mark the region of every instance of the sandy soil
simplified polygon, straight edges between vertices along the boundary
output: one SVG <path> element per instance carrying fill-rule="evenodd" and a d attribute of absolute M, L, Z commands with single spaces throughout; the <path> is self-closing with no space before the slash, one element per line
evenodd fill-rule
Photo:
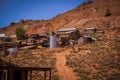
<path fill-rule="evenodd" d="M 77 80 L 77 77 L 73 71 L 72 68 L 68 67 L 66 64 L 66 60 L 65 56 L 68 55 L 69 55 L 70 51 L 69 53 L 70 50 L 66 50 L 66 51 L 60 53 L 56 53 L 56 57 L 57 61 L 56 62 L 56 66 L 58 71 L 59 77 L 60 75 L 60 80 Z"/>

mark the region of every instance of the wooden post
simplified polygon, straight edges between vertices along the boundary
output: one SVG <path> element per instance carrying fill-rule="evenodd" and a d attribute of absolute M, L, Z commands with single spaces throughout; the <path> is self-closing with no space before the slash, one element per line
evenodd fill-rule
<path fill-rule="evenodd" d="M 46 80 L 46 71 L 44 71 L 44 80 Z"/>
<path fill-rule="evenodd" d="M 51 68 L 50 71 L 49 80 L 51 80 Z"/>
<path fill-rule="evenodd" d="M 2 80 L 2 75 L 3 71 L 4 70 L 0 69 L 0 80 Z"/>
<path fill-rule="evenodd" d="M 32 80 L 32 70 L 30 70 L 30 80 Z"/>
<path fill-rule="evenodd" d="M 25 80 L 25 76 L 26 78 L 25 74 L 26 75 L 24 70 L 22 71 L 21 72 L 21 77 L 22 79 L 20 80 Z"/>

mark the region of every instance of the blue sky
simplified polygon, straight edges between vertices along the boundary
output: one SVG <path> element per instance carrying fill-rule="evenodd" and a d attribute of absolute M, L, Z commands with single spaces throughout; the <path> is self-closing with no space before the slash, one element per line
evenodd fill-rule
<path fill-rule="evenodd" d="M 27 20 L 31 19 L 34 20 L 38 20 L 45 19 L 46 20 L 51 18 L 61 13 L 63 13 L 76 7 L 83 2 L 87 0 L 0 0 L 0 27 L 4 27 L 9 25 L 12 22 L 19 22 L 21 18 L 22 19 Z"/>

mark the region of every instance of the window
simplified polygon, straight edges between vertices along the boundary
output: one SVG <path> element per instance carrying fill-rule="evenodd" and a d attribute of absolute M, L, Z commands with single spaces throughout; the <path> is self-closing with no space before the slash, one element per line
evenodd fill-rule
<path fill-rule="evenodd" d="M 3 70 L 3 76 L 2 80 L 8 80 L 7 77 L 8 79 L 8 74 L 7 76 L 8 71 L 7 70 Z"/>

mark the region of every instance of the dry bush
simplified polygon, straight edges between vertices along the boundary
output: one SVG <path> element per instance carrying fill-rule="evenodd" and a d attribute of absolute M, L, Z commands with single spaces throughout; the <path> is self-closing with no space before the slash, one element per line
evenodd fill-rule
<path fill-rule="evenodd" d="M 119 54 L 120 56 L 119 50 L 120 52 L 120 45 L 119 47 L 120 42 L 116 42 L 115 40 L 111 41 L 113 40 L 109 41 L 103 41 L 87 45 L 81 47 L 81 51 L 76 53 L 72 52 L 70 55 L 66 56 L 67 63 L 66 64 L 71 67 L 72 67 L 74 72 L 76 72 L 77 76 L 81 77 L 80 78 L 80 80 L 107 80 L 105 79 L 110 80 L 119 80 L 120 78 L 118 75 L 120 74 L 120 64 L 119 60 L 120 58 Z M 90 50 L 91 52 L 91 53 L 84 55 L 82 55 L 78 54 L 82 51 L 84 51 L 84 49 L 86 50 Z M 109 75 L 110 72 L 112 73 L 112 75 Z M 117 70 L 113 72 L 110 71 L 114 71 L 112 70 Z M 117 73 L 119 74 L 116 74 Z"/>

